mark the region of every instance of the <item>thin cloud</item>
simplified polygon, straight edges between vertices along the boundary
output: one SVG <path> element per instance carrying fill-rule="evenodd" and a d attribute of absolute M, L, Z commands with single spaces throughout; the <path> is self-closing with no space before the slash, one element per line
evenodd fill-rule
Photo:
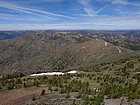
<path fill-rule="evenodd" d="M 75 19 L 75 18 L 63 15 L 59 14 L 57 14 L 53 13 L 40 10 L 30 8 L 26 8 L 24 7 L 18 6 L 4 2 L 1 2 L 0 0 L 0 7 L 6 8 L 18 11 L 30 14 L 35 15 L 42 16 L 36 13 L 40 13 L 45 14 L 58 17 L 68 18 L 71 19 Z M 46 18 L 53 19 L 55 18 L 48 17 Z"/>
<path fill-rule="evenodd" d="M 139 25 L 140 26 L 137 22 L 138 21 L 132 20 L 134 21 L 122 21 L 124 22 L 120 21 L 114 21 L 113 23 L 107 22 L 109 23 L 104 23 L 102 22 L 93 24 L 89 23 L 78 24 L 74 23 L 66 24 L 11 24 L 13 25 L 9 24 L 4 24 L 6 25 L 0 24 L 0 30 L 47 30 L 54 29 L 58 29 L 62 30 L 61 29 L 65 30 L 69 29 L 73 30 L 71 29 L 87 29 L 102 30 L 102 29 L 105 30 L 105 29 L 109 30 L 116 29 L 114 30 L 119 29 L 123 30 L 128 29 L 138 29 Z M 121 22 L 121 27 L 120 25 Z M 134 23 L 136 24 L 133 24 Z"/>
<path fill-rule="evenodd" d="M 95 12 L 98 13 L 102 11 L 108 7 L 114 4 L 113 2 L 112 4 L 111 4 L 104 6 Z"/>
<path fill-rule="evenodd" d="M 0 30 L 41 30 L 56 29 L 68 29 L 73 28 L 71 26 L 62 24 L 4 24 L 6 25 L 0 24 Z"/>
<path fill-rule="evenodd" d="M 41 15 L 28 10 L 22 7 L 16 6 L 8 3 L 2 2 L 0 0 L 0 7 L 9 9 L 17 11 L 24 13 L 26 13 L 32 15 L 43 17 L 47 19 L 55 20 L 55 18 L 53 18 L 46 16 Z"/>
<path fill-rule="evenodd" d="M 106 2 L 110 2 L 116 4 L 126 5 L 137 6 L 139 7 L 140 6 L 140 2 L 133 2 L 135 1 L 130 2 L 127 0 L 97 0 L 95 1 Z"/>
<path fill-rule="evenodd" d="M 94 10 L 92 8 L 89 0 L 78 0 L 78 2 L 82 5 L 83 5 L 85 12 L 91 17 L 96 16 L 96 14 Z"/>
<path fill-rule="evenodd" d="M 139 2 L 129 2 L 126 0 L 116 0 L 116 3 L 124 5 L 125 5 L 138 6 L 139 8 L 140 4 Z"/>
<path fill-rule="evenodd" d="M 89 0 L 78 0 L 78 2 L 84 6 L 84 9 L 85 11 L 90 17 L 97 16 L 97 13 L 99 13 L 108 7 L 116 3 L 117 2 L 112 2 L 111 4 L 103 6 L 103 7 L 96 11 L 94 10 L 93 9 L 91 5 Z"/>
<path fill-rule="evenodd" d="M 44 8 L 44 10 L 36 9 L 32 8 L 35 7 L 41 8 L 39 7 L 43 5 L 37 5 L 39 2 L 41 4 L 51 2 L 50 5 L 53 4 L 54 6 L 55 2 L 57 2 L 66 1 L 75 1 L 73 0 L 44 0 L 40 1 L 36 0 L 38 3 L 32 4 L 33 0 L 29 0 L 29 3 L 27 0 L 23 0 L 24 3 L 17 3 L 20 1 L 12 2 L 2 2 L 2 0 L 0 0 L 1 13 L 0 14 L 1 15 L 0 20 L 0 30 L 29 30 L 34 30 L 61 29 L 135 29 L 140 27 L 139 20 L 140 22 L 140 12 L 138 7 L 134 7 L 133 5 L 136 5 L 136 2 L 129 2 L 126 0 L 96 0 L 94 1 L 94 5 L 92 4 L 91 0 L 77 0 L 78 2 L 67 4 L 63 7 L 63 2 L 62 3 L 62 5 L 58 6 L 58 10 L 60 14 L 56 14 L 51 12 L 45 11 L 45 9 L 50 9 L 48 10 L 55 9 L 51 6 Z M 69 8 L 67 9 L 67 5 L 71 7 L 72 7 L 71 12 Z M 65 8 L 65 9 L 62 14 L 60 11 Z M 10 12 L 4 11 L 8 9 L 12 12 Z M 102 5 L 106 5 L 100 8 L 98 8 Z M 28 5 L 32 6 L 28 8 L 27 5 L 30 6 Z M 101 5 L 97 4 L 101 2 Z M 131 7 L 131 11 L 129 8 L 127 7 Z M 77 5 L 77 3 L 79 4 L 81 5 Z M 83 12 L 84 9 L 84 14 Z"/>
<path fill-rule="evenodd" d="M 140 20 L 140 12 L 135 12 L 135 13 L 127 15 L 122 15 L 114 16 L 100 15 L 92 17 L 83 17 L 77 20 L 70 20 L 70 23 L 80 24 L 84 24 L 86 22 L 92 24 L 100 22 L 105 23 L 111 22 L 111 23 L 120 21 L 124 22 L 122 21 L 128 21 L 126 23 L 133 20 L 137 21 L 137 22 L 139 25 L 140 26 L 139 22 Z M 136 23 L 132 23 L 132 25 L 134 24 Z M 120 25 L 122 24 L 120 23 L 119 23 Z"/>
<path fill-rule="evenodd" d="M 24 22 L 36 22 L 34 23 L 39 22 L 37 23 L 45 22 L 49 22 L 51 21 L 44 18 L 34 17 L 29 16 L 31 17 L 23 16 L 18 16 L 11 14 L 2 14 L 4 13 L 0 14 L 1 16 L 0 15 L 0 20 L 7 21 L 11 21 L 12 19 L 12 22 L 21 22 L 19 23 Z M 26 18 L 26 19 L 25 20 L 25 18 Z"/>

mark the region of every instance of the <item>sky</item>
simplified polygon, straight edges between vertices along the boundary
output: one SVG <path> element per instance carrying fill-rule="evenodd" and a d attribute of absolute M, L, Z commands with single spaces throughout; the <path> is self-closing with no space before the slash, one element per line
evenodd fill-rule
<path fill-rule="evenodd" d="M 140 0 L 0 0 L 0 30 L 42 30 L 59 29 L 64 30 L 79 29 L 83 29 L 104 30 L 119 30 L 140 29 Z"/>

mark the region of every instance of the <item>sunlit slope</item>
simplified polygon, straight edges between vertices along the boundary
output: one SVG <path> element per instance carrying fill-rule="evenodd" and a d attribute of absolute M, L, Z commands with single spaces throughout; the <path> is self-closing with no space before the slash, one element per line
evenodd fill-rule
<path fill-rule="evenodd" d="M 78 67 L 78 66 L 94 64 L 100 62 L 115 60 L 128 55 L 130 53 L 135 53 L 134 51 L 123 48 L 119 46 L 114 45 L 103 40 L 104 39 L 97 38 L 93 38 L 81 37 L 78 35 L 74 35 L 58 34 L 54 36 L 42 35 L 34 35 L 21 37 L 13 39 L 5 40 L 1 40 L 0 43 L 0 72 L 3 74 L 19 72 L 27 72 L 27 73 L 40 71 L 45 70 L 58 70 L 73 69 Z"/>

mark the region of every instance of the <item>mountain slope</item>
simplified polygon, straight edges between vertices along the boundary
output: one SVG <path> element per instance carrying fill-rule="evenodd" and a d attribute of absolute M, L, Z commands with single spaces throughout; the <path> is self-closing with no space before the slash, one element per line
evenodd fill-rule
<path fill-rule="evenodd" d="M 46 70 L 57 70 L 72 69 L 82 65 L 88 65 L 93 64 L 99 62 L 104 62 L 104 60 L 108 60 L 116 58 L 119 56 L 123 56 L 129 53 L 133 52 L 133 51 L 117 46 L 107 42 L 102 39 L 96 38 L 83 37 L 78 34 L 78 35 L 66 33 L 57 33 L 57 34 L 49 36 L 50 35 L 43 34 L 33 35 L 15 38 L 16 39 L 1 40 L 0 43 L 0 72 L 3 74 L 7 74 L 19 72 L 25 72 L 29 73 L 34 72 Z"/>
<path fill-rule="evenodd" d="M 120 46 L 128 49 L 135 50 L 140 50 L 140 42 L 139 37 L 138 39 L 135 35 L 135 37 L 130 35 L 114 34 L 109 34 L 111 35 L 107 34 L 109 35 L 102 35 L 96 36 L 104 40 L 106 40 L 106 41 L 118 46 Z"/>

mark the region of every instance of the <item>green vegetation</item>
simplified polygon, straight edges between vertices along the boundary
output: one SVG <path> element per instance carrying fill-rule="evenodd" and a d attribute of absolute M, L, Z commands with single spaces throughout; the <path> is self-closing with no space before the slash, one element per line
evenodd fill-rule
<path fill-rule="evenodd" d="M 42 90 L 40 95 L 42 96 L 46 94 L 45 93 L 46 91 L 44 89 Z"/>
<path fill-rule="evenodd" d="M 79 68 L 79 72 L 76 74 L 69 74 L 58 76 L 41 76 L 37 77 L 23 76 L 15 76 L 12 78 L 8 76 L 3 76 L 0 80 L 0 89 L 1 91 L 14 89 L 21 88 L 35 87 L 39 87 L 43 85 L 47 87 L 47 88 L 50 92 L 54 92 L 58 91 L 60 95 L 61 94 L 65 94 L 66 95 L 66 99 L 71 98 L 71 93 L 75 92 L 76 94 L 75 99 L 77 99 L 82 98 L 83 102 L 83 105 L 99 105 L 103 104 L 103 102 L 104 98 L 113 99 L 120 98 L 125 96 L 129 98 L 130 101 L 134 99 L 140 99 L 140 74 L 136 73 L 139 71 L 140 65 L 140 56 L 133 56 L 128 58 L 119 60 L 120 61 L 109 63 L 104 63 L 96 65 L 81 67 Z M 44 96 L 46 92 L 43 88 L 40 94 L 40 96 Z M 78 105 L 74 100 L 71 104 L 72 105 Z M 32 99 L 33 101 L 37 99 L 33 95 Z M 80 72 L 83 71 L 85 72 Z"/>
<path fill-rule="evenodd" d="M 35 101 L 36 99 L 34 94 L 32 97 L 32 101 Z"/>

